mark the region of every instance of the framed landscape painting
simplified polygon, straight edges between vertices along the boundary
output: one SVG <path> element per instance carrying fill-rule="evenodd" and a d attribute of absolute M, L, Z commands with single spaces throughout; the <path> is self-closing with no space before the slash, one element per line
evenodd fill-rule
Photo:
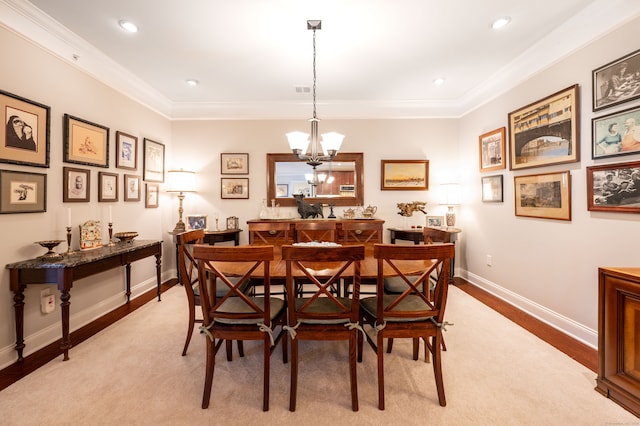
<path fill-rule="evenodd" d="M 567 170 L 563 172 L 549 173 L 514 177 L 515 203 L 515 212 L 516 216 L 525 216 L 530 217 L 563 220 L 571 221 L 571 189 L 570 174 Z"/>
<path fill-rule="evenodd" d="M 506 144 L 505 140 L 506 132 L 506 128 L 504 127 L 483 134 L 479 138 L 480 162 L 480 172 L 492 171 L 506 168 L 506 163 L 505 148 Z"/>
<path fill-rule="evenodd" d="M 629 213 L 640 213 L 640 161 L 635 162 L 611 164 L 587 167 L 587 189 L 588 211 L 603 211 Z"/>
<path fill-rule="evenodd" d="M 509 130 L 509 145 L 510 169 L 513 170 L 567 163 L 579 161 L 579 104 L 579 86 L 576 84 L 508 114 Z"/>
<path fill-rule="evenodd" d="M 109 168 L 109 130 L 107 127 L 65 114 L 64 117 L 64 156 L 63 161 L 69 163 L 73 163 Z"/>
<path fill-rule="evenodd" d="M 427 190 L 428 186 L 429 160 L 381 160 L 381 190 Z"/>
<path fill-rule="evenodd" d="M 0 106 L 2 113 L 3 123 L 6 127 L 6 132 L 0 132 L 0 162 L 26 165 L 40 167 L 49 167 L 50 125 L 50 107 L 4 91 L 0 91 Z"/>

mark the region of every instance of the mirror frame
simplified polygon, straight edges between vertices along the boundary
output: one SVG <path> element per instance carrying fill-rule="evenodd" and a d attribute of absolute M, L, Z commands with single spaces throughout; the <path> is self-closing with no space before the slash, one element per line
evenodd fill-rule
<path fill-rule="evenodd" d="M 320 202 L 324 204 L 333 204 L 337 206 L 352 206 L 363 205 L 364 201 L 364 178 L 363 153 L 340 153 L 335 156 L 334 161 L 347 162 L 355 162 L 355 197 L 337 197 L 333 198 L 317 197 L 305 197 L 306 201 L 312 204 Z M 294 197 L 286 197 L 276 198 L 275 171 L 277 162 L 300 162 L 293 153 L 267 153 L 267 200 L 276 199 L 278 204 L 282 206 L 297 206 Z"/>

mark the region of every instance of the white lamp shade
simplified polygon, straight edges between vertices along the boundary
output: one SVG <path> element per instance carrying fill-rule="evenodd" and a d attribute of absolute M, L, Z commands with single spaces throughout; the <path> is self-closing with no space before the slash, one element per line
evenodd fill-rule
<path fill-rule="evenodd" d="M 340 150 L 341 145 L 344 138 L 344 135 L 334 132 L 330 132 L 321 134 L 322 138 L 321 145 L 326 156 L 330 150 L 337 152 Z"/>
<path fill-rule="evenodd" d="M 195 192 L 195 172 L 190 171 L 178 170 L 168 170 L 168 177 L 169 184 L 167 192 Z"/>
<path fill-rule="evenodd" d="M 305 154 L 307 151 L 309 143 L 309 134 L 299 131 L 295 131 L 286 134 L 291 150 L 300 150 L 299 153 Z"/>
<path fill-rule="evenodd" d="M 441 184 L 441 204 L 448 205 L 456 205 L 460 204 L 460 185 L 456 183 Z"/>

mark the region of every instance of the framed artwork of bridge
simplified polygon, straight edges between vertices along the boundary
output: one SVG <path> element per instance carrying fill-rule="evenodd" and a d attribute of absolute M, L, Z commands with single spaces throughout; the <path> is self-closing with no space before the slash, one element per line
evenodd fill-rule
<path fill-rule="evenodd" d="M 538 167 L 565 163 L 578 162 L 580 142 L 579 137 L 579 85 L 576 84 L 508 114 L 509 130 L 509 146 L 510 170 Z"/>

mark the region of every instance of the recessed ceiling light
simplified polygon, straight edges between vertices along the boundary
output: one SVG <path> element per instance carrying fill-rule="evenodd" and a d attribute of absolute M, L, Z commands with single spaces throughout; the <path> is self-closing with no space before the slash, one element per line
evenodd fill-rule
<path fill-rule="evenodd" d="M 190 86 L 197 86 L 199 83 L 199 81 L 195 79 L 189 79 L 185 80 L 186 84 Z"/>
<path fill-rule="evenodd" d="M 138 32 L 138 27 L 133 23 L 127 20 L 120 20 L 119 23 L 120 27 L 127 31 L 127 32 L 136 33 Z"/>
<path fill-rule="evenodd" d="M 445 78 L 441 77 L 439 77 L 433 80 L 433 84 L 438 85 L 443 85 L 445 81 Z"/>
<path fill-rule="evenodd" d="M 504 28 L 506 25 L 510 23 L 511 19 L 510 17 L 501 17 L 497 19 L 491 24 L 492 29 L 497 30 Z"/>

